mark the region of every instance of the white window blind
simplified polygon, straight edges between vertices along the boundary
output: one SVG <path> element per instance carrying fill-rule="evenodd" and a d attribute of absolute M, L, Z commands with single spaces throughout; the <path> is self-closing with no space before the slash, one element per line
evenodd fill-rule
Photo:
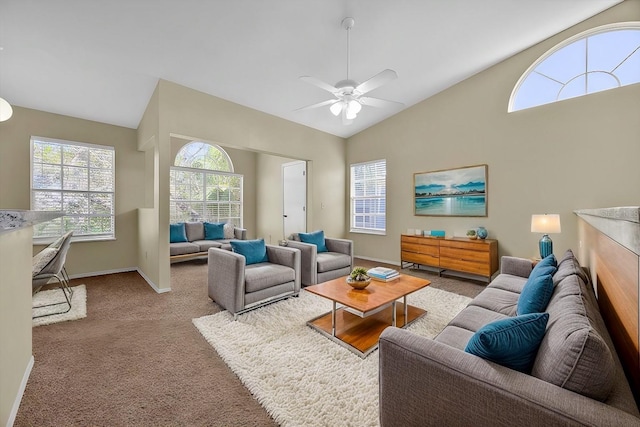
<path fill-rule="evenodd" d="M 170 219 L 171 223 L 190 221 L 225 222 L 230 222 L 242 228 L 242 209 L 243 175 L 199 169 L 180 167 L 172 167 L 170 173 Z"/>
<path fill-rule="evenodd" d="M 31 137 L 31 209 L 42 211 L 61 211 L 65 213 L 63 217 L 34 226 L 34 238 L 38 239 L 55 237 L 73 229 L 75 239 L 102 239 L 115 237 L 115 152 L 113 147 L 103 146 L 38 137 Z"/>
<path fill-rule="evenodd" d="M 377 160 L 377 161 L 355 164 L 351 164 L 351 189 L 350 193 L 351 201 L 351 231 L 364 232 L 368 232 L 378 234 L 386 232 L 386 160 Z"/>

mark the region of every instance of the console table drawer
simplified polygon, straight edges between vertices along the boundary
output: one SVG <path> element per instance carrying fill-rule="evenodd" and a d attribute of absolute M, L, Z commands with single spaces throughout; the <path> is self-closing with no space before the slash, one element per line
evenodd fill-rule
<path fill-rule="evenodd" d="M 485 276 L 491 276 L 490 268 L 489 264 L 470 261 L 466 260 L 442 257 L 441 256 L 440 260 L 440 268 L 460 271 Z"/>
<path fill-rule="evenodd" d="M 439 247 L 439 241 L 437 238 L 429 237 L 416 236 L 402 235 L 401 238 L 401 245 L 404 247 L 405 244 L 417 244 L 427 246 Z"/>
<path fill-rule="evenodd" d="M 437 255 L 419 254 L 418 253 L 402 251 L 401 256 L 403 262 L 408 262 L 430 266 L 435 266 L 435 267 L 439 266 L 439 259 Z"/>
<path fill-rule="evenodd" d="M 440 244 L 441 247 L 465 249 L 474 251 L 483 252 L 490 252 L 490 245 L 488 242 L 481 240 L 464 240 L 443 240 Z"/>
<path fill-rule="evenodd" d="M 402 243 L 402 252 L 411 252 L 419 254 L 425 254 L 434 256 L 438 258 L 439 249 L 437 246 L 433 246 L 411 243 Z"/>
<path fill-rule="evenodd" d="M 488 263 L 490 258 L 489 252 L 482 252 L 465 249 L 460 249 L 453 247 L 444 247 L 444 246 L 440 248 L 440 257 L 445 258 L 445 257 L 459 260 L 464 261 L 479 262 L 484 263 Z"/>

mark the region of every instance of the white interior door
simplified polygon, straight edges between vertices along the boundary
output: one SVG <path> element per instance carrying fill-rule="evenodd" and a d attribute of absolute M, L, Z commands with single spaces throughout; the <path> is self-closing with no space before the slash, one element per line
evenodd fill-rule
<path fill-rule="evenodd" d="M 306 168 L 306 162 L 301 161 L 286 163 L 282 165 L 283 197 L 283 225 L 284 237 L 287 238 L 291 233 L 298 232 L 306 232 L 306 193 L 307 189 Z"/>

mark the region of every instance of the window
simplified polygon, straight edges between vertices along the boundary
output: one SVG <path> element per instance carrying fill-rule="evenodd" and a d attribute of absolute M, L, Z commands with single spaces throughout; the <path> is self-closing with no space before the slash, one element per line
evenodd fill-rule
<path fill-rule="evenodd" d="M 516 84 L 509 103 L 509 111 L 516 111 L 554 102 L 640 82 L 640 22 L 630 22 L 599 27 L 577 35 L 556 46 L 537 60 L 524 74 Z"/>
<path fill-rule="evenodd" d="M 115 237 L 115 150 L 111 147 L 37 137 L 31 137 L 31 209 L 42 211 L 64 211 L 65 215 L 60 218 L 34 226 L 34 238 L 41 241 L 74 230 L 74 240 L 97 240 Z"/>
<path fill-rule="evenodd" d="M 355 164 L 351 165 L 351 188 L 350 192 L 351 204 L 351 231 L 375 234 L 384 234 L 386 231 L 386 160 L 379 160 L 370 162 Z"/>
<path fill-rule="evenodd" d="M 233 174 L 233 165 L 227 153 L 220 147 L 201 142 L 191 142 L 183 147 L 177 154 L 170 172 L 170 223 L 189 221 L 230 222 L 241 227 L 242 221 L 243 175 Z"/>

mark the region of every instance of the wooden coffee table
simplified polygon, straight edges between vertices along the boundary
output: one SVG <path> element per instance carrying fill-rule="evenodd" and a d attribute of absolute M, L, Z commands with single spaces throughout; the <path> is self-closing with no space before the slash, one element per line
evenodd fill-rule
<path fill-rule="evenodd" d="M 379 338 L 384 329 L 390 326 L 405 327 L 426 314 L 425 310 L 407 304 L 407 295 L 430 285 L 430 281 L 408 275 L 401 275 L 398 279 L 388 282 L 372 281 L 368 287 L 362 290 L 357 290 L 346 284 L 346 276 L 319 284 L 303 288 L 307 291 L 331 300 L 332 304 L 332 311 L 306 322 L 309 326 L 336 342 L 364 358 L 378 347 Z M 401 297 L 403 299 L 402 304 L 396 304 Z"/>

